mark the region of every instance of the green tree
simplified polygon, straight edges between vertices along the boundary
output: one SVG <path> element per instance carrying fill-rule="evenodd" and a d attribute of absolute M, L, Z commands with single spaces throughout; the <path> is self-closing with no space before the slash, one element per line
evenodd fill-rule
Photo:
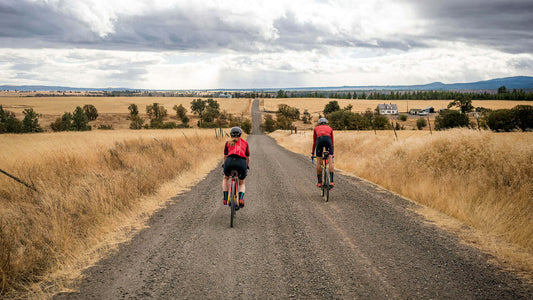
<path fill-rule="evenodd" d="M 435 122 L 435 129 L 440 130 L 458 127 L 468 127 L 470 123 L 468 116 L 458 111 L 452 110 L 448 110 L 440 112 L 439 116 L 436 117 Z"/>
<path fill-rule="evenodd" d="M 150 128 L 162 128 L 164 124 L 163 123 L 164 119 L 167 117 L 167 111 L 164 107 L 164 106 L 158 103 L 153 103 L 152 105 L 148 105 L 146 108 L 147 115 L 149 116 L 150 120 Z"/>
<path fill-rule="evenodd" d="M 130 112 L 130 116 L 138 116 L 139 114 L 138 106 L 135 104 L 130 104 L 128 108 L 128 109 Z"/>
<path fill-rule="evenodd" d="M 93 121 L 97 119 L 98 115 L 98 114 L 97 110 L 95 106 L 90 104 L 86 104 L 85 106 L 84 104 L 83 110 L 85 113 L 88 119 L 88 121 Z"/>
<path fill-rule="evenodd" d="M 85 113 L 82 108 L 83 107 L 77 106 L 72 116 L 72 128 L 73 130 L 82 131 L 86 131 L 91 129 L 91 128 L 88 124 L 88 119 Z"/>
<path fill-rule="evenodd" d="M 15 113 L 10 111 L 4 110 L 2 106 L 0 104 L 0 133 L 21 133 L 23 130 L 23 125 L 21 121 L 17 119 Z"/>
<path fill-rule="evenodd" d="M 385 116 L 381 115 L 375 115 L 374 118 L 374 123 L 375 129 L 379 130 L 383 130 L 392 129 L 392 126 L 389 119 Z"/>
<path fill-rule="evenodd" d="M 50 125 L 53 131 L 68 131 L 73 130 L 72 127 L 72 113 L 68 112 L 65 112 L 62 116 L 61 118 L 58 118 Z"/>
<path fill-rule="evenodd" d="M 514 115 L 517 126 L 524 131 L 529 129 L 533 129 L 533 106 L 529 105 L 518 105 L 511 109 Z"/>
<path fill-rule="evenodd" d="M 499 109 L 493 111 L 489 113 L 486 119 L 487 124 L 491 130 L 496 131 L 511 131 L 518 127 L 515 117 L 511 109 Z"/>
<path fill-rule="evenodd" d="M 130 104 L 128 108 L 130 112 L 130 114 L 128 118 L 131 122 L 129 128 L 132 129 L 137 130 L 142 129 L 144 121 L 139 115 L 138 105 L 134 104 Z"/>
<path fill-rule="evenodd" d="M 278 115 L 276 122 L 276 129 L 280 129 L 287 130 L 291 129 L 293 126 L 292 120 L 282 115 Z"/>
<path fill-rule="evenodd" d="M 276 123 L 273 118 L 270 114 L 267 114 L 261 127 L 262 127 L 263 131 L 268 132 L 273 132 L 275 129 L 275 123 Z"/>
<path fill-rule="evenodd" d="M 418 118 L 416 122 L 416 127 L 417 125 L 418 130 L 420 130 L 425 127 L 427 126 L 427 120 L 425 118 L 421 117 L 419 118 Z"/>
<path fill-rule="evenodd" d="M 330 101 L 324 108 L 323 112 L 326 116 L 331 113 L 340 110 L 340 105 L 339 107 L 338 101 Z"/>
<path fill-rule="evenodd" d="M 462 113 L 465 114 L 472 111 L 474 108 L 472 104 L 472 100 L 471 97 L 467 96 L 459 95 L 456 99 L 448 104 L 448 108 L 457 107 L 461 110 Z"/>
<path fill-rule="evenodd" d="M 288 98 L 288 96 L 286 92 L 282 90 L 279 90 L 277 93 L 277 98 Z"/>
<path fill-rule="evenodd" d="M 504 86 L 502 86 L 498 88 L 497 94 L 507 94 L 508 92 L 507 88 Z"/>
<path fill-rule="evenodd" d="M 176 111 L 176 115 L 178 119 L 183 121 L 184 117 L 186 117 L 187 110 L 182 104 L 178 105 L 180 106 L 174 105 L 173 109 Z"/>
<path fill-rule="evenodd" d="M 292 107 L 286 104 L 279 104 L 278 106 L 278 110 L 277 114 L 283 116 L 292 120 L 298 120 L 300 117 L 300 113 L 298 108 Z"/>
<path fill-rule="evenodd" d="M 191 112 L 192 112 L 200 117 L 200 122 L 201 122 L 204 110 L 205 110 L 207 105 L 206 101 L 205 101 L 201 99 L 196 99 L 191 102 Z"/>
<path fill-rule="evenodd" d="M 22 122 L 23 128 L 23 132 L 41 132 L 43 131 L 40 125 L 39 124 L 37 114 L 32 108 L 28 108 L 30 109 L 24 109 L 23 113 L 25 116 Z"/>
<path fill-rule="evenodd" d="M 205 105 L 205 109 L 202 114 L 201 117 L 201 124 L 200 122 L 201 127 L 215 127 L 216 124 L 213 124 L 218 117 L 219 119 L 220 113 L 220 107 L 219 103 L 215 100 L 211 99 L 206 100 L 208 101 L 204 101 Z M 206 124 L 203 123 L 205 122 Z"/>
<path fill-rule="evenodd" d="M 241 124 L 240 126 L 243 131 L 247 134 L 249 134 L 251 133 L 252 125 L 251 121 L 249 119 L 245 119 Z"/>

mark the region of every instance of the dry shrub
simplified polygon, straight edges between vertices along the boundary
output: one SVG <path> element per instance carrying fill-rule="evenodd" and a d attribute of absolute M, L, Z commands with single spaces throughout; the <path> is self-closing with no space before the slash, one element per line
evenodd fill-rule
<path fill-rule="evenodd" d="M 38 159 L 6 161 L 10 171 L 28 182 L 33 182 L 40 194 L 34 192 L 4 176 L 0 179 L 0 289 L 4 292 L 10 289 L 19 290 L 25 289 L 33 282 L 39 281 L 62 264 L 73 261 L 86 250 L 101 242 L 102 236 L 107 232 L 114 230 L 113 225 L 117 225 L 124 216 L 133 213 L 143 197 L 154 193 L 165 182 L 187 171 L 195 170 L 222 152 L 222 142 L 214 142 L 214 134 L 202 135 L 186 138 L 179 132 L 173 132 L 176 137 L 127 139 L 115 143 L 111 146 L 94 148 L 87 141 L 87 149 L 80 151 L 57 150 L 51 149 Z"/>
<path fill-rule="evenodd" d="M 433 133 L 433 136 L 426 133 L 400 132 L 399 141 L 395 141 L 392 133 L 385 131 L 376 136 L 373 132 L 338 132 L 335 137 L 335 166 L 374 182 L 423 204 L 441 211 L 487 233 L 525 248 L 527 252 L 533 253 L 533 223 L 531 219 L 533 212 L 533 136 L 528 133 L 512 133 L 500 134 L 489 132 L 482 132 L 464 129 Z M 279 131 L 272 134 L 284 147 L 309 156 L 312 144 L 312 134 L 294 135 Z"/>

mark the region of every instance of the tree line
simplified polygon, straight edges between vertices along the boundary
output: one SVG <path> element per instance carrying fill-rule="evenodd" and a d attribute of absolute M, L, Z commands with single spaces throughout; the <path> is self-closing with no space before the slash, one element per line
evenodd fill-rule
<path fill-rule="evenodd" d="M 465 92 L 445 90 L 431 90 L 409 91 L 363 91 L 359 92 L 355 91 L 327 92 L 320 92 L 316 91 L 308 92 L 287 92 L 280 89 L 275 95 L 276 98 L 320 98 L 343 99 L 357 99 L 380 100 L 453 100 L 459 97 L 469 97 L 475 100 L 504 100 L 533 101 L 533 91 L 527 91 L 514 89 L 509 91 L 505 86 L 501 86 L 494 94 L 487 91 L 481 92 Z"/>
<path fill-rule="evenodd" d="M 206 100 L 199 98 L 191 101 L 190 106 L 191 112 L 199 117 L 197 125 L 200 128 L 217 128 L 239 126 L 249 135 L 252 125 L 250 120 L 242 117 L 235 116 L 225 111 L 221 111 L 219 103 L 211 98 Z M 136 104 L 132 104 L 127 108 L 130 112 L 129 117 L 131 129 L 161 129 L 184 128 L 189 128 L 190 119 L 187 115 L 187 109 L 182 104 L 173 106 L 176 115 L 176 119 L 180 121 L 180 125 L 172 121 L 166 121 L 168 114 L 167 110 L 162 104 L 154 103 L 146 106 L 146 112 L 149 122 L 145 124 L 145 120 L 139 116 L 139 109 Z"/>
<path fill-rule="evenodd" d="M 140 116 L 139 107 L 135 104 L 130 104 L 128 108 L 129 112 L 128 118 L 130 122 L 130 129 L 158 129 L 189 128 L 190 119 L 187 115 L 187 109 L 182 104 L 172 106 L 175 113 L 176 119 L 180 122 L 168 121 L 168 112 L 164 105 L 158 103 L 154 103 L 146 106 L 146 110 L 147 120 Z M 198 115 L 199 119 L 197 125 L 200 128 L 224 128 L 228 127 L 239 126 L 248 134 L 251 132 L 252 125 L 250 120 L 241 116 L 241 117 L 220 110 L 220 105 L 216 100 L 210 99 L 205 100 L 199 98 L 193 100 L 190 104 L 190 109 L 193 114 Z M 65 112 L 62 116 L 57 118 L 50 124 L 50 128 L 54 131 L 86 131 L 91 129 L 89 122 L 97 119 L 98 115 L 98 111 L 94 105 L 88 104 L 82 107 L 78 106 L 73 112 Z M 24 118 L 22 121 L 17 118 L 14 112 L 6 110 L 0 104 L 0 133 L 18 133 L 41 132 L 43 131 L 38 119 L 38 114 L 31 108 L 23 110 Z M 113 129 L 111 125 L 100 125 L 99 129 Z"/>

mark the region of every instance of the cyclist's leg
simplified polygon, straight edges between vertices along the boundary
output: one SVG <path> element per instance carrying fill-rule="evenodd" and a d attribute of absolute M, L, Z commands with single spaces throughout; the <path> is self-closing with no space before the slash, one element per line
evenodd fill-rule
<path fill-rule="evenodd" d="M 322 139 L 319 137 L 317 141 L 317 145 L 315 150 L 317 161 L 316 167 L 317 181 L 317 186 L 320 186 L 322 182 L 322 165 L 323 161 L 322 160 L 323 150 Z"/>
<path fill-rule="evenodd" d="M 322 164 L 322 157 L 317 156 L 316 169 L 316 171 L 318 182 L 321 182 Z"/>
<path fill-rule="evenodd" d="M 330 178 L 330 185 L 334 186 L 334 164 L 332 144 L 331 138 L 328 137 L 328 138 L 325 144 L 326 144 L 326 148 L 330 155 L 328 155 L 328 166 Z"/>
<path fill-rule="evenodd" d="M 242 158 L 241 158 L 237 160 L 236 169 L 237 170 L 239 174 L 239 179 L 238 177 L 239 183 L 239 191 L 238 189 L 239 195 L 239 204 L 241 207 L 244 206 L 245 183 L 245 179 L 247 175 L 247 166 L 246 159 Z"/>
<path fill-rule="evenodd" d="M 224 198 L 224 204 L 227 204 L 228 195 L 229 191 L 229 184 L 232 167 L 232 159 L 229 157 L 225 160 L 224 165 L 224 175 L 222 183 L 223 194 Z"/>

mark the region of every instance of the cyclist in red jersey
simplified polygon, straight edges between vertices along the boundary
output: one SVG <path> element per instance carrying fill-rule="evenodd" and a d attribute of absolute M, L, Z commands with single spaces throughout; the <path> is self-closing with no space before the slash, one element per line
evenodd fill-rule
<path fill-rule="evenodd" d="M 239 175 L 238 177 L 239 181 L 239 208 L 244 206 L 245 181 L 250 159 L 250 152 L 248 144 L 245 140 L 241 138 L 242 132 L 241 128 L 237 127 L 233 127 L 230 131 L 231 140 L 226 142 L 224 150 L 224 176 L 222 184 L 224 197 L 223 202 L 225 206 L 227 203 L 229 187 L 229 180 L 232 170 L 237 170 Z"/>
<path fill-rule="evenodd" d="M 317 180 L 318 178 L 317 186 L 320 187 L 322 186 L 322 179 L 321 168 L 322 162 L 323 148 L 325 148 L 329 153 L 328 159 L 330 175 L 330 186 L 334 188 L 334 183 L 333 179 L 334 175 L 334 166 L 332 157 L 334 153 L 333 135 L 333 131 L 331 127 L 327 125 L 328 122 L 326 118 L 321 118 L 317 121 L 319 125 L 314 128 L 313 141 L 312 156 L 314 156 L 316 150 L 317 164 L 316 163 Z"/>

